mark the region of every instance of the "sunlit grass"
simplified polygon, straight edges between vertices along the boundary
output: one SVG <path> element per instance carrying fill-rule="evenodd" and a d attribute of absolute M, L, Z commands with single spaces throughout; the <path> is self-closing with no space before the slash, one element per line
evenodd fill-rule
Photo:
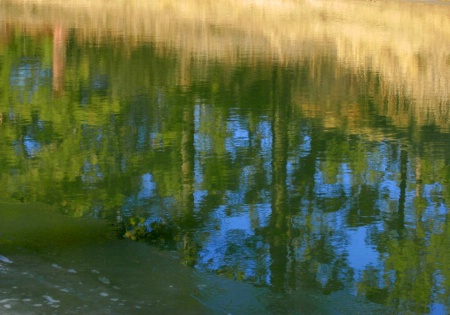
<path fill-rule="evenodd" d="M 450 6 L 412 2 L 385 1 L 311 0 L 273 0 L 269 1 L 253 0 L 186 0 L 182 1 L 164 0 L 159 1 L 125 0 L 96 1 L 86 0 L 66 1 L 58 0 L 12 0 L 2 3 L 1 19 L 13 23 L 21 22 L 25 25 L 48 27 L 58 24 L 68 28 L 76 28 L 79 40 L 101 41 L 115 39 L 130 49 L 146 38 L 158 44 L 162 51 L 168 47 L 177 49 L 183 57 L 181 67 L 188 68 L 190 58 L 219 59 L 223 62 L 235 63 L 243 54 L 248 56 L 248 62 L 255 60 L 276 60 L 283 64 L 319 59 L 325 56 L 334 56 L 342 66 L 364 76 L 367 72 L 379 74 L 382 82 L 383 111 L 401 125 L 407 124 L 408 118 L 400 111 L 394 100 L 398 96 L 407 98 L 413 107 L 411 112 L 418 123 L 434 123 L 443 127 L 448 126 L 450 114 L 448 109 L 450 100 Z M 22 4 L 12 6 L 7 3 Z"/>

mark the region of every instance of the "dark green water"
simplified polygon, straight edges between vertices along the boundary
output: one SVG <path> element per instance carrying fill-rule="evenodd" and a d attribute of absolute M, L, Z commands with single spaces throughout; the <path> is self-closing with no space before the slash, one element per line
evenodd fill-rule
<path fill-rule="evenodd" d="M 24 31 L 20 26 L 4 24 L 0 48 L 0 201 L 0 254 L 13 262 L 0 261 L 0 314 L 90 313 L 95 314 L 362 314 L 442 314 L 450 312 L 450 138 L 448 117 L 398 88 L 373 69 L 356 70 L 340 62 L 333 50 L 288 61 L 243 54 L 231 60 L 179 51 L 148 39 L 131 45 L 109 38 L 80 40 L 77 29 Z M 450 106 L 449 102 L 436 93 L 436 107 Z"/>

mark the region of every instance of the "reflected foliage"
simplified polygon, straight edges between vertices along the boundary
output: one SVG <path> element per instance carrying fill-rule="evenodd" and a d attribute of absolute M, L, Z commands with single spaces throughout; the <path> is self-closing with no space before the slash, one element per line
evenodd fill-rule
<path fill-rule="evenodd" d="M 119 235 L 134 241 L 142 241 L 154 243 L 159 243 L 164 246 L 170 248 L 170 245 L 174 245 L 179 239 L 179 226 L 174 223 L 166 222 L 159 222 L 157 221 L 149 222 L 144 218 L 138 218 L 132 217 L 129 219 L 129 223 L 118 229 Z"/>
<path fill-rule="evenodd" d="M 333 55 L 314 56 L 301 62 L 283 63 L 272 60 L 243 59 L 234 64 L 223 64 L 213 59 L 191 58 L 146 42 L 129 50 L 113 42 L 100 45 L 76 40 L 75 31 L 65 30 L 63 71 L 54 64 L 54 30 L 31 35 L 9 26 L 0 49 L 0 109 L 3 119 L 0 128 L 0 184 L 7 189 L 0 190 L 0 198 L 56 204 L 69 215 L 100 217 L 112 221 L 121 237 L 179 249 L 187 265 L 270 288 L 279 292 L 306 289 L 329 294 L 345 289 L 374 302 L 394 307 L 400 312 L 428 313 L 433 302 L 449 309 L 450 270 L 446 267 L 450 261 L 450 230 L 448 216 L 448 201 L 450 197 L 449 134 L 436 127 L 415 124 L 413 118 L 407 128 L 395 125 L 383 108 L 398 106 L 385 98 L 376 73 L 354 73 L 339 65 Z M 410 116 L 407 99 L 401 99 L 405 116 Z M 63 84 L 55 83 L 54 71 L 61 71 Z M 343 109 L 348 115 L 339 119 Z"/>

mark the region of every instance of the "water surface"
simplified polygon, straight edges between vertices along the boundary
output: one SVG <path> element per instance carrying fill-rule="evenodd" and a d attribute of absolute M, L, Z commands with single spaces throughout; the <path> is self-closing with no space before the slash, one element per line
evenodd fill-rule
<path fill-rule="evenodd" d="M 6 314 L 65 313 L 120 314 L 176 313 L 189 314 L 336 314 L 394 313 L 442 314 L 449 313 L 450 261 L 449 187 L 450 173 L 450 28 L 449 7 L 442 4 L 343 1 L 277 2 L 245 2 L 237 4 L 225 0 L 212 2 L 186 1 L 175 6 L 170 0 L 152 4 L 136 1 L 131 6 L 117 1 L 103 6 L 83 3 L 50 5 L 6 1 L 0 5 L 0 185 L 0 255 L 0 307 Z"/>

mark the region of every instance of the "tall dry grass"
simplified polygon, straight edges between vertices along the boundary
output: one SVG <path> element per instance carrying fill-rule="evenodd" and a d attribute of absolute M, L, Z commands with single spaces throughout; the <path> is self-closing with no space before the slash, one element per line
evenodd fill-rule
<path fill-rule="evenodd" d="M 132 46 L 144 40 L 151 40 L 161 47 L 170 47 L 179 50 L 186 60 L 193 58 L 212 58 L 232 63 L 244 54 L 255 59 L 277 60 L 286 63 L 306 60 L 313 62 L 325 56 L 334 56 L 340 65 L 363 76 L 369 73 L 377 73 L 382 80 L 381 110 L 400 125 L 408 125 L 410 118 L 419 123 L 434 123 L 444 128 L 449 128 L 450 108 L 450 6 L 424 2 L 325 0 L 167 0 L 154 1 L 134 0 L 75 0 L 71 1 L 53 0 L 5 0 L 0 5 L 0 19 L 5 22 L 18 23 L 35 28 L 59 24 L 68 28 L 76 28 L 80 40 L 99 40 L 115 38 Z M 398 108 L 398 96 L 408 100 L 412 108 L 407 113 Z M 189 67 L 188 61 L 182 65 Z"/>

